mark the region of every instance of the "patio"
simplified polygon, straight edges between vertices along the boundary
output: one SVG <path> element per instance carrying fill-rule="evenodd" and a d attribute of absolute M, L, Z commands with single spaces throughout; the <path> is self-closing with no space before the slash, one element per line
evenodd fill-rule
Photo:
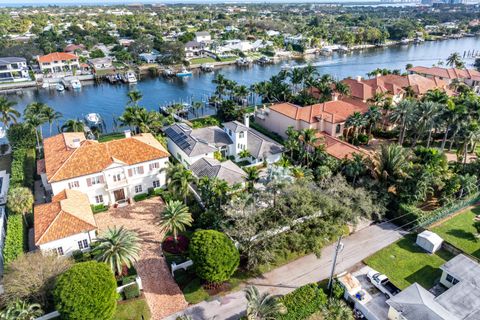
<path fill-rule="evenodd" d="M 127 229 L 137 232 L 141 239 L 142 249 L 140 259 L 136 266 L 138 273 L 141 277 L 144 290 L 145 297 L 148 303 L 152 316 L 152 320 L 161 319 L 168 315 L 186 308 L 187 304 L 181 291 L 171 275 L 162 253 L 161 244 L 164 235 L 160 230 L 158 223 L 159 214 L 163 207 L 163 201 L 158 197 L 154 197 L 125 207 L 117 208 L 110 208 L 108 211 L 94 215 L 100 234 L 109 227 L 118 226 L 123 226 Z"/>

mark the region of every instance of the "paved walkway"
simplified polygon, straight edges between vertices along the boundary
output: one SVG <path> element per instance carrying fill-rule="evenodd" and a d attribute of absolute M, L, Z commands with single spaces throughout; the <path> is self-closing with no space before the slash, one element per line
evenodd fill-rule
<path fill-rule="evenodd" d="M 334 245 L 329 245 L 322 250 L 322 255 L 319 259 L 314 255 L 308 255 L 267 273 L 260 277 L 250 280 L 249 284 L 255 285 L 262 292 L 267 291 L 272 294 L 286 294 L 303 285 L 328 278 L 333 259 Z M 344 250 L 338 255 L 336 273 L 351 268 L 356 264 L 372 254 L 399 239 L 402 235 L 393 224 L 385 223 L 377 225 L 372 225 L 344 239 Z M 246 300 L 241 290 L 207 302 L 202 302 L 174 315 L 164 318 L 170 320 L 175 320 L 176 316 L 183 314 L 191 315 L 194 320 L 223 319 L 238 319 L 245 309 Z"/>
<path fill-rule="evenodd" d="M 142 240 L 141 244 L 142 248 L 141 255 L 136 267 L 142 281 L 145 296 L 152 314 L 152 320 L 158 320 L 168 315 L 188 307 L 181 290 L 171 276 L 169 269 L 162 254 L 161 245 L 163 234 L 160 230 L 158 223 L 159 214 L 163 207 L 163 202 L 158 198 L 148 199 L 125 207 L 113 209 L 103 213 L 96 214 L 95 217 L 100 233 L 109 227 L 115 226 L 123 226 L 138 233 Z"/>

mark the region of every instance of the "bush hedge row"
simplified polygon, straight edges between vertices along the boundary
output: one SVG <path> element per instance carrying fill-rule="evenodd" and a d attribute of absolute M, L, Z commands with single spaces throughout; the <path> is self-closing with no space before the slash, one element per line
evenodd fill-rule
<path fill-rule="evenodd" d="M 7 264 L 14 260 L 24 252 L 25 246 L 27 242 L 26 235 L 26 229 L 24 226 L 23 219 L 22 215 L 10 215 L 7 220 L 7 225 L 6 223 L 7 230 L 4 245 L 3 251 L 4 263 Z"/>
<path fill-rule="evenodd" d="M 327 301 L 327 296 L 323 290 L 317 283 L 312 283 L 301 287 L 286 295 L 280 298 L 281 301 L 287 309 L 287 313 L 276 316 L 278 320 L 289 320 L 306 319 L 326 305 Z"/>
<path fill-rule="evenodd" d="M 10 182 L 10 187 L 21 187 L 23 186 L 28 188 L 33 189 L 34 180 L 35 160 L 35 149 L 21 149 L 15 149 L 12 154 L 12 160 Z"/>

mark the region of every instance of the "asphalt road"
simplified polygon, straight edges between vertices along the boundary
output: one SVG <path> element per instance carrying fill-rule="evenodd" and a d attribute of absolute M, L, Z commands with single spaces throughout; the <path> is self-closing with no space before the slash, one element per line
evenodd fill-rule
<path fill-rule="evenodd" d="M 301 258 L 269 272 L 255 279 L 251 279 L 248 283 L 256 286 L 262 292 L 267 291 L 271 294 L 286 294 L 306 284 L 320 281 L 329 277 L 332 264 L 335 245 L 331 245 L 324 248 L 320 259 L 312 254 Z M 372 254 L 401 238 L 403 233 L 390 223 L 376 224 L 363 229 L 343 239 L 344 248 L 337 258 L 336 274 L 350 268 Z M 184 314 L 192 316 L 194 320 L 210 320 L 237 319 L 245 312 L 246 302 L 243 291 L 240 290 L 207 302 L 205 301 L 189 307 L 184 311 L 170 316 L 164 319 L 175 320 L 177 316 Z"/>

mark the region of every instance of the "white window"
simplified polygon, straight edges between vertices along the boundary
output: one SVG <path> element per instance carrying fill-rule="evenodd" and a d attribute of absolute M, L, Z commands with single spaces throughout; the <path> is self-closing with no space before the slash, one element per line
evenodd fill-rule
<path fill-rule="evenodd" d="M 154 182 L 153 180 L 153 187 L 156 188 L 160 187 L 160 181 L 159 180 L 155 180 Z"/>
<path fill-rule="evenodd" d="M 73 181 L 68 183 L 68 188 L 70 189 L 79 188 L 79 181 Z"/>
<path fill-rule="evenodd" d="M 103 197 L 103 195 L 99 195 L 95 196 L 95 202 L 98 204 L 100 204 L 104 202 Z"/>
<path fill-rule="evenodd" d="M 143 166 L 137 166 L 139 167 L 135 167 L 133 168 L 133 172 L 135 175 L 139 175 L 144 173 Z"/>
<path fill-rule="evenodd" d="M 152 171 L 156 169 L 159 169 L 159 162 L 157 162 L 149 164 L 149 168 L 151 172 Z"/>
<path fill-rule="evenodd" d="M 78 246 L 80 250 L 85 249 L 87 249 L 89 246 L 87 239 L 83 239 L 85 240 L 78 241 Z"/>
<path fill-rule="evenodd" d="M 118 174 L 114 174 L 113 177 L 113 181 L 115 182 L 119 182 L 121 179 L 121 175 L 119 172 Z"/>
<path fill-rule="evenodd" d="M 62 256 L 64 255 L 64 252 L 62 247 L 59 247 L 55 249 L 57 255 Z"/>
<path fill-rule="evenodd" d="M 102 180 L 101 181 L 101 176 L 94 176 L 96 177 L 92 177 L 91 180 L 91 185 L 93 185 L 100 184 Z"/>
<path fill-rule="evenodd" d="M 141 193 L 142 191 L 142 185 L 139 185 L 135 186 L 135 193 Z"/>

